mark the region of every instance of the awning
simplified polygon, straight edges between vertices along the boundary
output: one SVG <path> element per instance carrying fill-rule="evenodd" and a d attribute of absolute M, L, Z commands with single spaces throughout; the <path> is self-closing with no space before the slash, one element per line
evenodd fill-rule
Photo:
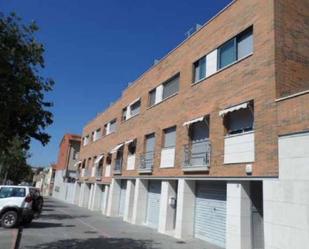
<path fill-rule="evenodd" d="M 124 143 L 120 144 L 113 148 L 110 152 L 111 154 L 112 152 L 112 154 L 117 152 L 124 144 L 122 144 Z"/>
<path fill-rule="evenodd" d="M 82 161 L 77 161 L 74 165 L 74 167 L 76 167 L 80 164 L 81 164 Z"/>
<path fill-rule="evenodd" d="M 94 162 L 94 164 L 98 164 L 100 161 L 104 156 L 103 154 L 101 155 L 99 155 Z"/>
<path fill-rule="evenodd" d="M 249 102 L 245 102 L 247 103 L 244 103 L 234 106 L 231 107 L 223 110 L 219 112 L 219 116 L 223 116 L 230 112 L 236 111 L 238 110 L 247 108 L 249 106 Z"/>
<path fill-rule="evenodd" d="M 182 126 L 189 126 L 194 123 L 203 121 L 205 117 L 203 116 L 186 122 L 182 124 L 184 125 Z"/>
<path fill-rule="evenodd" d="M 135 139 L 129 139 L 131 140 L 127 140 L 125 143 L 125 145 L 132 143 L 134 140 Z"/>

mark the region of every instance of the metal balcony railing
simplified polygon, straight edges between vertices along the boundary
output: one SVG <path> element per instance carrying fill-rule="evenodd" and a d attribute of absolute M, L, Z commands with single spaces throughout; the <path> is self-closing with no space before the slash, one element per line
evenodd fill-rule
<path fill-rule="evenodd" d="M 139 172 L 144 173 L 151 173 L 153 168 L 154 160 L 154 151 L 148 151 L 150 152 L 146 152 L 140 156 Z"/>
<path fill-rule="evenodd" d="M 76 170 L 76 179 L 79 179 L 81 176 L 80 170 Z"/>
<path fill-rule="evenodd" d="M 184 145 L 184 157 L 183 170 L 186 171 L 193 171 L 208 170 L 209 168 L 210 162 L 211 148 L 211 144 L 209 140 L 207 140 L 209 139 L 198 142 L 194 142 L 189 144 Z"/>
<path fill-rule="evenodd" d="M 96 175 L 95 173 L 96 179 L 101 179 L 103 174 L 103 167 L 101 166 L 102 167 L 97 167 L 96 170 Z"/>
<path fill-rule="evenodd" d="M 122 169 L 122 160 L 123 162 L 122 158 L 118 158 L 120 159 L 115 159 L 114 172 L 116 174 L 120 174 Z"/>
<path fill-rule="evenodd" d="M 91 172 L 89 168 L 86 168 L 84 174 L 85 177 L 87 177 L 91 176 Z"/>

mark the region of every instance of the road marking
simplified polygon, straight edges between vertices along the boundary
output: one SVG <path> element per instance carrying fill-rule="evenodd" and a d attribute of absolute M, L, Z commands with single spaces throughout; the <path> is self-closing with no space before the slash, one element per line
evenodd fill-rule
<path fill-rule="evenodd" d="M 100 230 L 88 223 L 79 218 L 77 218 L 69 214 L 69 213 L 62 209 L 57 209 L 61 212 L 69 216 L 78 221 L 84 225 L 97 232 L 103 237 L 108 238 L 112 238 L 112 236 Z"/>

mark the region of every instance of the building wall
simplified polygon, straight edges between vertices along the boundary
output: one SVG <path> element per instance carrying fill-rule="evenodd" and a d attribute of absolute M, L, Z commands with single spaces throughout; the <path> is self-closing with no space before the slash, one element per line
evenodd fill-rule
<path fill-rule="evenodd" d="M 254 100 L 255 130 L 255 145 L 256 153 L 253 165 L 253 176 L 278 176 L 277 159 L 277 130 L 275 124 L 277 120 L 274 100 L 276 95 L 274 65 L 275 52 L 274 45 L 274 14 L 273 1 L 267 0 L 255 0 L 249 1 L 237 0 L 199 31 L 139 78 L 129 87 L 124 91 L 121 98 L 103 113 L 99 115 L 84 127 L 83 136 L 87 135 L 111 120 L 117 117 L 117 132 L 104 137 L 86 146 L 81 148 L 81 158 L 87 158 L 108 152 L 118 144 L 133 138 L 137 138 L 137 156 L 143 152 L 144 135 L 149 133 L 156 132 L 156 151 L 155 164 L 152 176 L 176 176 L 187 175 L 181 169 L 183 158 L 183 146 L 188 143 L 188 133 L 187 128 L 183 126 L 183 122 L 205 115 L 210 115 L 210 138 L 212 149 L 210 172 L 201 174 L 207 176 L 246 176 L 245 163 L 223 165 L 224 141 L 224 128 L 222 118 L 218 114 L 221 109 L 250 100 Z M 208 53 L 251 25 L 254 25 L 254 51 L 253 55 L 217 73 L 195 85 L 191 84 L 192 80 L 192 64 L 202 56 Z M 159 169 L 162 135 L 162 129 L 163 129 L 177 124 L 176 156 L 174 168 L 166 169 Z M 155 87 L 170 78 L 180 71 L 180 89 L 177 95 L 168 99 L 153 107 L 148 108 L 148 92 Z M 140 96 L 142 102 L 140 114 L 120 124 L 122 108 Z M 138 176 L 137 170 L 129 171 L 123 169 L 122 176 Z M 125 148 L 124 159 L 124 165 L 126 165 L 127 152 Z"/>
<path fill-rule="evenodd" d="M 294 248 L 303 249 L 308 248 L 309 240 L 309 178 L 309 132 L 279 137 L 279 168 L 280 172 L 278 180 L 264 180 L 264 211 L 265 249 L 283 249 Z"/>
<path fill-rule="evenodd" d="M 79 159 L 78 160 L 78 155 L 80 151 L 80 148 L 81 144 L 80 140 L 78 141 L 71 140 L 70 143 L 70 149 L 68 163 L 68 170 L 74 171 L 76 170 L 75 165 L 75 164 Z"/>
<path fill-rule="evenodd" d="M 309 131 L 309 91 L 305 94 L 277 101 L 278 131 L 279 135 L 292 134 L 290 133 Z M 309 90 L 309 87 L 307 89 Z"/>
<path fill-rule="evenodd" d="M 309 27 L 309 1 L 305 0 L 275 0 L 275 37 L 277 46 L 276 47 L 276 66 L 277 74 L 276 72 L 277 84 L 277 97 L 281 97 L 293 94 L 301 91 L 308 90 L 309 86 L 309 31 L 308 33 Z"/>
<path fill-rule="evenodd" d="M 69 160 L 73 155 L 71 149 L 72 146 L 77 150 L 79 151 L 78 144 L 80 144 L 80 136 L 76 135 L 69 134 L 65 134 L 62 139 L 59 147 L 59 151 L 57 163 L 55 166 L 55 170 L 62 170 L 67 168 L 68 164 L 72 167 L 73 162 L 70 160 Z M 71 144 L 73 143 L 74 145 Z"/>

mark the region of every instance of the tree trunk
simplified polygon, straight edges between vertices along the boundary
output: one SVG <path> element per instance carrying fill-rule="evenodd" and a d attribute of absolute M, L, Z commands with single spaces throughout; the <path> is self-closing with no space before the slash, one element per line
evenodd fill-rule
<path fill-rule="evenodd" d="M 3 185 L 5 185 L 7 181 L 8 171 L 8 169 L 5 173 L 5 175 L 3 181 Z"/>

